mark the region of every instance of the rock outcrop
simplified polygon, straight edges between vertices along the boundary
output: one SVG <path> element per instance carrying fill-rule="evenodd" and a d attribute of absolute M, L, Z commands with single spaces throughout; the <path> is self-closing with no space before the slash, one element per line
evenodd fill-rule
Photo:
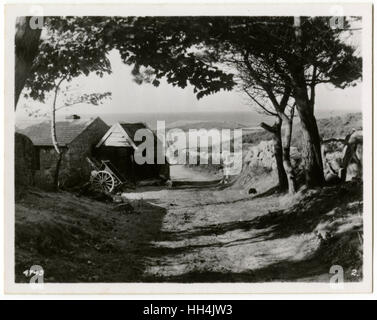
<path fill-rule="evenodd" d="M 243 158 L 243 163 L 249 167 L 257 167 L 264 168 L 268 170 L 276 170 L 276 161 L 275 157 L 273 141 L 269 140 L 270 141 L 261 141 L 258 145 L 254 145 L 250 146 L 245 150 L 245 154 Z M 294 166 L 298 164 L 300 157 L 297 147 L 291 147 L 291 155 L 292 161 Z"/>
<path fill-rule="evenodd" d="M 339 138 L 333 138 L 322 141 L 322 155 L 325 178 L 327 182 L 337 181 L 338 182 L 347 180 L 351 180 L 354 178 L 362 178 L 362 170 L 363 136 L 361 130 L 352 130 L 350 134 L 343 139 Z"/>
<path fill-rule="evenodd" d="M 322 156 L 325 179 L 328 184 L 335 184 L 339 183 L 343 180 L 362 179 L 362 159 L 363 141 L 362 130 L 352 129 L 348 135 L 344 138 L 335 138 L 331 135 L 322 141 Z M 243 149 L 242 173 L 235 179 L 234 186 L 247 190 L 251 188 L 255 188 L 258 183 L 267 184 L 267 180 L 272 180 L 271 185 L 276 185 L 277 181 L 276 169 L 277 169 L 274 151 L 274 145 L 272 140 L 262 141 L 258 144 L 244 144 Z M 292 165 L 296 173 L 302 172 L 301 167 L 301 155 L 297 147 L 291 147 L 290 153 Z M 256 188 L 259 193 L 260 188 Z"/>
<path fill-rule="evenodd" d="M 272 139 L 267 141 L 262 141 L 256 145 L 244 145 L 243 151 L 242 170 L 234 183 L 234 187 L 246 190 L 250 190 L 250 188 L 254 188 L 260 193 L 276 185 L 278 177 L 277 176 L 277 168 L 273 143 Z M 300 162 L 300 156 L 297 148 L 291 146 L 291 160 L 294 167 L 298 166 Z"/>

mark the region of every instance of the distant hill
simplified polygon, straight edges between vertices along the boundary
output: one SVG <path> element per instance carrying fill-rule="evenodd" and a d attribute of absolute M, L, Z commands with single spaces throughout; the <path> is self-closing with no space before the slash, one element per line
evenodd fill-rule
<path fill-rule="evenodd" d="M 348 113 L 348 114 L 326 118 L 317 119 L 317 123 L 321 137 L 324 139 L 327 139 L 331 137 L 336 138 L 344 138 L 353 128 L 358 129 L 362 129 L 362 113 Z M 245 143 L 258 144 L 260 141 L 272 139 L 272 135 L 267 131 L 263 130 L 248 134 L 243 137 L 243 142 Z M 301 127 L 299 119 L 295 119 L 294 123 L 292 139 L 292 146 L 301 147 Z"/>
<path fill-rule="evenodd" d="M 326 139 L 332 137 L 340 138 L 344 138 L 353 128 L 357 129 L 362 129 L 362 113 L 350 113 L 343 116 L 339 116 L 327 118 L 320 119 L 317 121 L 320 133 L 322 138 Z"/>

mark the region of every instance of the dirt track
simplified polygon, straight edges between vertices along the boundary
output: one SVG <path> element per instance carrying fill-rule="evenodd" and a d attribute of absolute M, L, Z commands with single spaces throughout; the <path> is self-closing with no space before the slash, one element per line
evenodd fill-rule
<path fill-rule="evenodd" d="M 147 266 L 144 272 L 144 278 L 152 280 L 157 278 L 181 281 L 203 281 L 208 275 L 217 281 L 235 281 L 245 280 L 252 277 L 251 271 L 261 269 L 279 262 L 301 260 L 315 251 L 318 247 L 319 241 L 314 234 L 294 235 L 285 239 L 271 239 L 272 233 L 269 227 L 258 229 L 253 229 L 253 220 L 281 207 L 277 197 L 270 197 L 251 200 L 249 196 L 237 191 L 200 189 L 176 190 L 140 193 L 139 197 L 166 209 L 166 213 L 161 222 L 161 232 L 158 238 L 151 242 L 146 256 Z M 132 194 L 132 198 L 137 198 L 137 194 Z"/>
<path fill-rule="evenodd" d="M 202 171 L 200 172 L 193 170 L 189 168 L 184 165 L 173 165 L 171 166 L 170 167 L 170 172 L 171 178 L 172 180 L 181 181 L 205 181 L 216 180 L 220 178 L 219 176 L 212 175 L 208 173 Z"/>
<path fill-rule="evenodd" d="M 233 189 L 220 190 L 218 185 L 203 186 L 194 184 L 192 186 L 173 189 L 159 188 L 145 189 L 123 195 L 135 209 L 133 214 L 117 210 L 114 204 L 99 202 L 65 192 L 53 193 L 35 191 L 16 204 L 16 281 L 27 282 L 22 272 L 32 265 L 39 264 L 45 269 L 46 282 L 162 282 L 166 281 L 183 282 L 207 282 L 216 281 L 227 282 L 296 281 L 303 280 L 328 281 L 331 264 L 341 264 L 348 268 L 360 268 L 357 233 L 362 227 L 360 193 L 358 188 L 349 191 L 335 188 L 323 190 L 309 195 L 292 208 L 285 198 L 276 195 L 253 198 L 244 191 Z M 324 244 L 315 231 L 322 224 L 324 229 L 331 227 L 334 237 Z"/>

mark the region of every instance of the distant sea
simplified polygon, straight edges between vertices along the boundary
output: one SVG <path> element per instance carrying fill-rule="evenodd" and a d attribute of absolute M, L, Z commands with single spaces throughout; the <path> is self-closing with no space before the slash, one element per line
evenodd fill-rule
<path fill-rule="evenodd" d="M 162 113 L 137 113 L 115 114 L 104 114 L 99 116 L 107 123 L 110 125 L 117 122 L 144 122 L 152 129 L 156 128 L 157 121 L 165 121 L 167 127 L 179 126 L 190 123 L 201 122 L 214 122 L 218 123 L 223 122 L 230 123 L 234 126 L 240 125 L 240 127 L 247 126 L 253 127 L 258 126 L 261 121 L 269 120 L 270 117 L 250 111 L 251 112 L 206 112 Z"/>
<path fill-rule="evenodd" d="M 272 123 L 275 119 L 270 116 L 258 113 L 254 111 L 240 111 L 230 112 L 191 112 L 169 113 L 128 113 L 90 114 L 80 115 L 82 119 L 87 119 L 99 116 L 109 125 L 111 125 L 117 122 L 127 122 L 131 123 L 138 122 L 145 122 L 150 128 L 155 129 L 157 122 L 164 120 L 167 128 L 178 127 L 192 123 L 200 122 L 227 123 L 231 128 L 242 127 L 246 127 L 251 128 L 258 127 L 261 122 Z M 340 111 L 333 111 L 331 112 L 325 112 L 317 113 L 317 118 L 336 116 L 350 112 Z M 17 119 L 17 126 L 21 128 L 36 122 L 36 119 L 24 119 Z M 65 115 L 59 115 L 58 120 L 64 119 Z"/>
<path fill-rule="evenodd" d="M 225 122 L 233 124 L 232 128 L 240 124 L 240 127 L 257 127 L 262 122 L 272 123 L 275 119 L 273 117 L 253 111 L 239 111 L 231 112 L 227 111 L 225 112 L 201 112 L 167 113 L 134 113 L 112 114 L 105 114 L 99 115 L 105 122 L 111 125 L 117 122 L 145 122 L 150 128 L 155 129 L 157 120 L 158 121 L 164 120 L 167 127 L 171 127 L 178 126 L 192 122 L 192 123 L 199 122 L 217 122 L 215 123 Z M 339 111 L 323 112 L 323 111 L 316 114 L 316 118 L 324 118 L 343 115 L 351 111 Z"/>

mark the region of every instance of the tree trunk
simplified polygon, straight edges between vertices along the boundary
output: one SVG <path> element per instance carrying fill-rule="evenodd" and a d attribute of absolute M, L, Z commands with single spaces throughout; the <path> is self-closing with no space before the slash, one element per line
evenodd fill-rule
<path fill-rule="evenodd" d="M 61 163 L 63 157 L 63 153 L 61 151 L 58 155 L 58 158 L 57 163 L 55 169 L 54 175 L 54 179 L 53 183 L 54 191 L 58 191 L 59 189 L 59 175 Z"/>
<path fill-rule="evenodd" d="M 324 179 L 323 166 L 321 154 L 321 141 L 315 117 L 314 116 L 314 85 L 311 86 L 312 91 L 311 93 L 312 99 L 309 99 L 303 66 L 295 59 L 290 58 L 287 60 L 291 75 L 293 88 L 293 95 L 295 99 L 297 110 L 299 115 L 302 128 L 302 145 L 303 151 L 302 151 L 305 174 L 306 186 L 311 187 L 322 186 L 325 181 Z M 301 21 L 300 17 L 294 17 L 294 27 L 296 28 L 295 32 L 298 48 L 300 48 L 302 39 Z M 303 53 L 299 50 L 299 55 Z"/>
<path fill-rule="evenodd" d="M 264 123 L 261 124 L 261 127 L 273 134 L 274 152 L 277 168 L 279 184 L 279 189 L 282 193 L 287 190 L 288 186 L 287 176 L 284 168 L 283 159 L 283 152 L 281 134 L 281 130 L 282 122 L 280 118 L 278 117 L 274 125 L 270 126 Z"/>
<path fill-rule="evenodd" d="M 32 29 L 30 26 L 30 17 L 18 17 L 16 20 L 15 49 L 15 92 L 14 96 L 15 100 L 15 111 L 16 109 L 19 97 L 25 85 L 26 81 L 30 74 L 32 68 L 33 62 L 39 51 L 39 42 L 41 33 L 41 29 L 39 28 Z"/>
<path fill-rule="evenodd" d="M 58 155 L 59 154 L 61 153 L 59 148 L 56 133 L 56 101 L 59 88 L 58 85 L 55 89 L 54 99 L 51 112 L 51 135 L 52 143 Z"/>
<path fill-rule="evenodd" d="M 307 186 L 310 187 L 322 186 L 324 182 L 323 163 L 322 163 L 320 139 L 319 133 L 315 117 L 311 110 L 311 107 L 309 101 L 302 98 L 302 94 L 300 89 L 296 90 L 295 98 L 302 129 L 302 154 L 305 173 L 305 178 Z"/>
<path fill-rule="evenodd" d="M 291 195 L 296 192 L 296 179 L 294 171 L 291 162 L 290 155 L 290 151 L 292 134 L 293 120 L 294 109 L 293 107 L 290 119 L 286 116 L 282 118 L 283 124 L 283 129 L 284 133 L 282 137 L 283 159 L 283 163 L 285 171 L 287 178 L 288 187 L 288 191 Z"/>
<path fill-rule="evenodd" d="M 59 83 L 55 86 L 53 105 L 52 103 L 51 118 L 51 135 L 52 143 L 58 155 L 58 158 L 55 170 L 54 176 L 54 180 L 53 185 L 56 192 L 59 188 L 59 176 L 60 166 L 62 159 L 62 152 L 59 147 L 57 139 L 56 130 L 56 103 L 60 85 L 62 82 L 64 78 L 59 81 Z"/>
<path fill-rule="evenodd" d="M 304 74 L 302 67 L 293 62 L 290 66 L 294 86 L 293 90 L 293 94 L 296 104 L 296 106 L 300 120 L 302 129 L 302 155 L 305 173 L 306 186 L 311 187 L 322 186 L 324 183 L 324 179 L 323 166 L 321 152 L 321 141 L 316 121 L 311 103 L 309 99 Z"/>
<path fill-rule="evenodd" d="M 279 190 L 282 192 L 286 191 L 289 185 L 288 182 L 286 171 L 284 166 L 283 155 L 283 151 L 281 137 L 280 131 L 274 135 L 274 150 L 277 167 L 277 169 L 279 180 Z"/>

